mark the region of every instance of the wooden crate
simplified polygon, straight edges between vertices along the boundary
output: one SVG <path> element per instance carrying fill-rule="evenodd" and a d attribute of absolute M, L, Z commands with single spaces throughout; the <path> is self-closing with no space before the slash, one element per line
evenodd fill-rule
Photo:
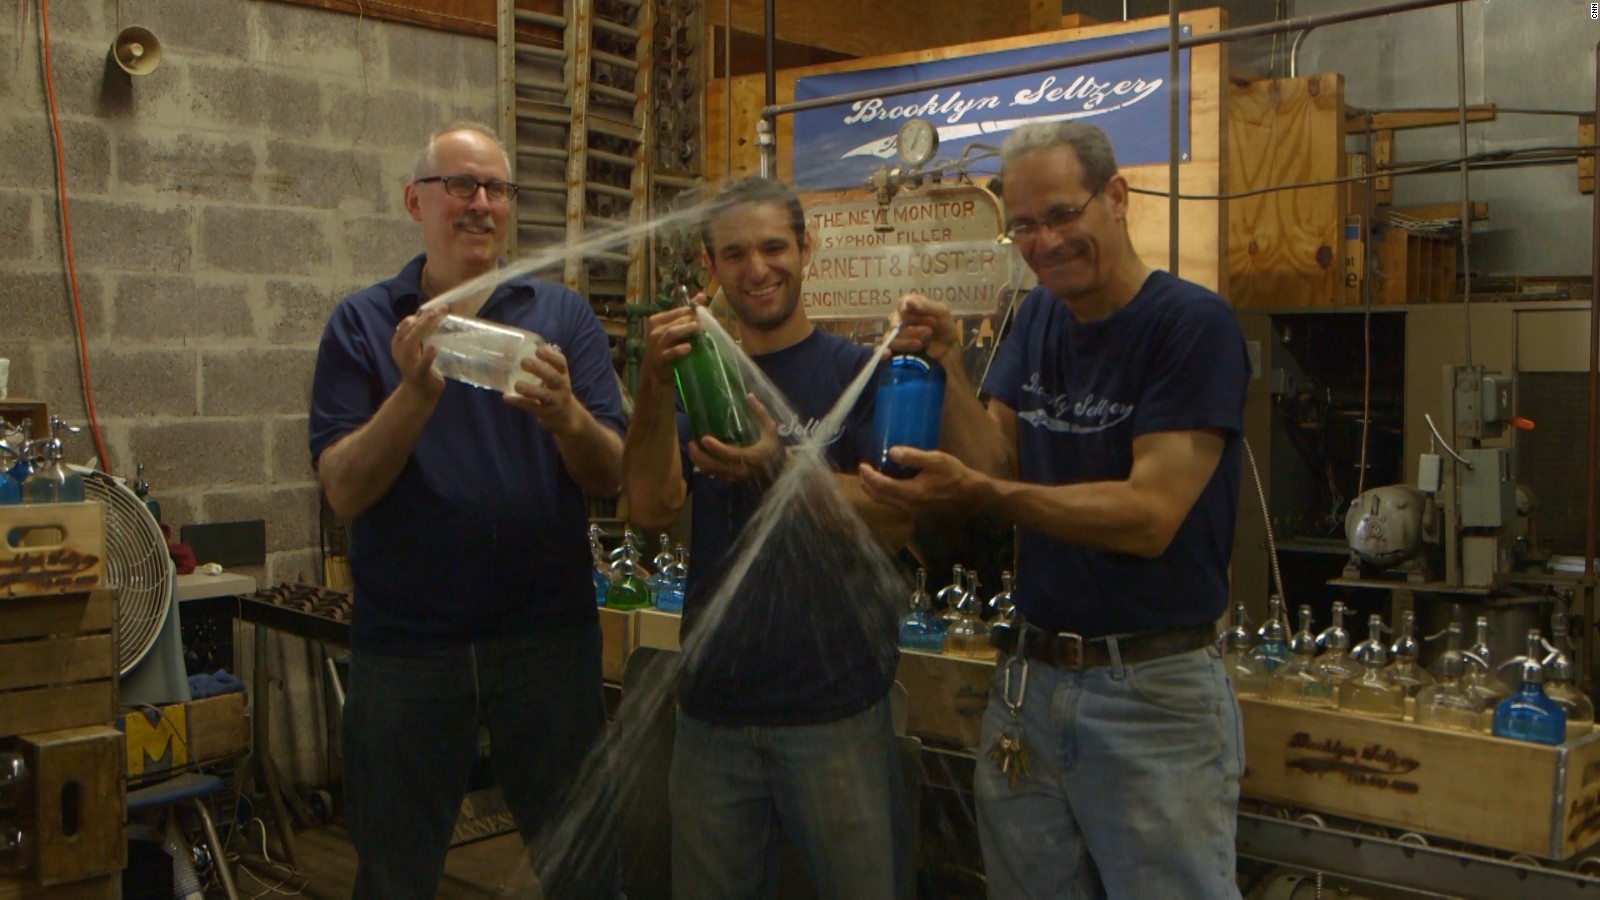
<path fill-rule="evenodd" d="M 105 550 L 105 505 L 95 500 L 76 503 L 9 505 L 0 507 L 0 604 L 7 598 L 28 595 L 90 590 L 102 584 Z"/>
<path fill-rule="evenodd" d="M 33 825 L 35 845 L 32 873 L 35 882 L 46 887 L 119 871 L 126 865 L 126 809 L 123 770 L 123 734 L 110 727 L 99 725 L 22 736 L 17 742 L 32 778 L 32 810 L 25 806 L 24 815 Z"/>
<path fill-rule="evenodd" d="M 1456 259 L 1457 243 L 1450 237 L 1391 226 L 1385 230 L 1378 246 L 1378 267 L 1381 277 L 1375 287 L 1375 299 L 1385 304 L 1425 303 L 1448 302 L 1454 298 L 1457 263 Z"/>
<path fill-rule="evenodd" d="M 51 887 L 40 886 L 31 879 L 0 876 L 0 900 L 110 900 L 121 896 L 121 874 L 117 873 L 67 883 Z"/>
<path fill-rule="evenodd" d="M 602 677 L 604 681 L 616 684 L 621 683 L 628 656 L 637 644 L 636 611 L 621 611 L 598 607 L 602 641 Z"/>
<path fill-rule="evenodd" d="M 1600 841 L 1600 732 L 1558 747 L 1427 728 L 1409 723 L 1384 721 L 1331 710 L 1310 709 L 1241 698 L 1248 765 L 1240 787 L 1244 796 L 1551 860 L 1566 860 Z"/>
<path fill-rule="evenodd" d="M 895 678 L 908 690 L 907 734 L 972 750 L 977 748 L 990 685 L 995 673 L 995 664 L 990 662 L 903 650 Z"/>
<path fill-rule="evenodd" d="M 666 612 L 653 609 L 646 609 L 636 612 L 637 636 L 636 645 L 640 647 L 649 647 L 668 650 L 680 650 L 681 614 Z"/>
<path fill-rule="evenodd" d="M 49 438 L 50 434 L 49 408 L 46 401 L 16 398 L 0 399 L 0 419 L 14 426 L 26 422 L 29 439 Z"/>
<path fill-rule="evenodd" d="M 0 738 L 89 725 L 106 725 L 115 720 L 118 661 L 115 637 L 115 593 L 110 588 L 84 592 L 0 598 Z"/>
<path fill-rule="evenodd" d="M 236 692 L 186 702 L 131 710 L 116 720 L 115 727 L 126 736 L 126 774 L 130 780 L 136 781 L 197 765 L 214 763 L 244 754 L 249 749 L 250 728 L 244 692 Z"/>

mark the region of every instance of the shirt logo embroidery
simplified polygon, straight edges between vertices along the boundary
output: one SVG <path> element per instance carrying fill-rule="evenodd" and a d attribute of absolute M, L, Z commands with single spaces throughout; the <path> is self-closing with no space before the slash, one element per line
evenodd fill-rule
<path fill-rule="evenodd" d="M 796 421 L 779 425 L 778 429 L 780 437 L 786 444 L 798 444 L 807 438 L 815 438 L 822 421 L 816 418 L 812 418 L 803 423 Z M 838 440 L 843 431 L 842 421 L 830 434 L 818 439 L 821 446 L 825 447 L 830 446 Z"/>
<path fill-rule="evenodd" d="M 1038 398 L 1039 408 L 1018 413 L 1019 419 L 1033 426 L 1060 433 L 1083 434 L 1100 432 L 1114 427 L 1131 417 L 1135 409 L 1135 404 L 1118 402 L 1089 393 L 1076 400 L 1065 394 L 1050 395 L 1042 386 L 1039 375 L 1036 371 L 1021 389 L 1024 394 L 1030 394 Z"/>

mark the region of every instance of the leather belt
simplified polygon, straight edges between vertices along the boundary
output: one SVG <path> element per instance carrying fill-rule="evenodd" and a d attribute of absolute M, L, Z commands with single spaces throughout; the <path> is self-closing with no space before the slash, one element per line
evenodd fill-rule
<path fill-rule="evenodd" d="M 1022 642 L 1026 658 L 1064 669 L 1077 669 L 1112 665 L 1107 637 L 1088 638 L 1072 632 L 1051 633 L 1019 621 L 1014 626 L 993 628 L 991 643 L 1009 655 L 1016 655 L 1020 634 L 1026 632 L 1026 640 Z M 1195 650 L 1213 643 L 1216 637 L 1214 627 L 1207 625 L 1153 631 L 1115 636 L 1120 662 L 1126 666 Z"/>

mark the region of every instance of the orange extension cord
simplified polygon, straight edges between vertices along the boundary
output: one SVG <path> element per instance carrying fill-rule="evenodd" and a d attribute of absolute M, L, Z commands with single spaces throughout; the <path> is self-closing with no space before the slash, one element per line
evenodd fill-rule
<path fill-rule="evenodd" d="M 77 277 L 71 232 L 64 146 L 60 127 L 53 81 L 49 24 L 49 0 L 40 0 L 44 78 L 55 145 L 58 179 L 58 189 L 63 231 L 63 239 L 75 316 L 86 407 L 91 431 L 102 469 L 109 474 L 112 470 L 110 459 L 105 449 L 98 423 L 92 385 L 84 319 Z"/>

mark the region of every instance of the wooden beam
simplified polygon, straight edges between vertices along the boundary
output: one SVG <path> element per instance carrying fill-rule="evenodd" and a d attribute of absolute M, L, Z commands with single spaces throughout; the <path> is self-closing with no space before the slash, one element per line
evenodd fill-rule
<path fill-rule="evenodd" d="M 423 25 L 447 31 L 494 38 L 496 32 L 496 0 L 388 0 L 378 3 L 367 0 L 271 0 L 373 18 Z"/>
<path fill-rule="evenodd" d="M 1451 220 L 1459 221 L 1461 208 L 1459 203 L 1439 203 L 1433 204 L 1417 205 L 1391 208 L 1389 212 L 1415 219 L 1429 221 Z M 1483 201 L 1472 201 L 1470 214 L 1473 221 L 1487 220 L 1489 216 L 1488 202 Z"/>
<path fill-rule="evenodd" d="M 973 3 L 968 0 L 898 0 L 890 2 L 879 1 L 867 9 L 855 6 L 852 22 L 842 21 L 839 8 L 827 3 L 778 3 L 776 35 L 779 40 L 856 57 L 875 56 L 1041 32 L 1061 28 L 1062 17 L 1059 4 L 1038 0 L 995 0 L 985 3 Z M 732 0 L 732 31 L 756 35 L 765 35 L 764 0 Z M 725 7 L 720 1 L 705 5 L 708 26 L 726 25 Z"/>
<path fill-rule="evenodd" d="M 1378 205 L 1384 205 L 1392 202 L 1393 179 L 1391 175 L 1379 174 L 1393 167 L 1394 135 L 1392 130 L 1378 130 L 1374 136 L 1373 153 L 1373 173 L 1377 175 L 1372 184 L 1374 202 Z"/>
<path fill-rule="evenodd" d="M 1596 168 L 1596 155 L 1593 151 L 1579 155 L 1577 167 L 1579 185 L 1581 193 L 1592 194 L 1595 190 Z M 1579 145 L 1592 146 L 1596 144 L 1596 120 L 1594 115 L 1580 116 L 1578 133 Z"/>
<path fill-rule="evenodd" d="M 1371 127 L 1376 131 L 1457 125 L 1460 121 L 1460 112 L 1453 108 L 1417 109 L 1373 113 Z M 1490 121 L 1496 119 L 1494 103 L 1467 106 L 1466 117 L 1468 122 Z M 1365 114 L 1357 110 L 1347 108 L 1347 134 L 1364 134 L 1369 126 Z"/>

